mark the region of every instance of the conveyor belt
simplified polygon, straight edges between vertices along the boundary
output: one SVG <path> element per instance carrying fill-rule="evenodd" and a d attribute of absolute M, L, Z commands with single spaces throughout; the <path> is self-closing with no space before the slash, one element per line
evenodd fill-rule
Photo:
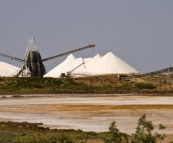
<path fill-rule="evenodd" d="M 134 78 L 138 78 L 150 76 L 156 75 L 168 72 L 172 72 L 173 71 L 173 67 L 168 67 L 170 68 L 167 68 L 160 70 L 152 72 L 142 74 L 129 76 L 124 77 L 126 76 L 121 76 L 120 79 L 123 80 L 129 80 Z"/>
<path fill-rule="evenodd" d="M 14 60 L 21 62 L 25 62 L 23 61 L 25 60 L 21 59 L 11 56 L 4 54 L 0 53 L 0 56 L 7 57 L 8 58 L 12 58 L 10 59 Z"/>
<path fill-rule="evenodd" d="M 42 63 L 43 62 L 56 58 L 66 55 L 72 53 L 83 50 L 89 48 L 95 47 L 95 44 L 91 44 L 93 45 L 90 45 L 80 48 L 73 50 L 60 54 L 53 56 L 48 58 L 42 59 Z M 14 60 L 21 62 L 25 62 L 23 61 L 25 60 L 21 59 L 11 56 L 1 53 L 0 52 L 0 56 L 7 57 L 8 58 L 12 58 L 10 59 Z"/>
<path fill-rule="evenodd" d="M 44 59 L 42 59 L 42 63 L 43 62 L 56 58 L 69 54 L 82 50 L 89 48 L 95 47 L 95 44 L 91 44 L 93 45 L 90 45 L 80 48 L 66 52 L 61 54 L 57 55 Z"/>

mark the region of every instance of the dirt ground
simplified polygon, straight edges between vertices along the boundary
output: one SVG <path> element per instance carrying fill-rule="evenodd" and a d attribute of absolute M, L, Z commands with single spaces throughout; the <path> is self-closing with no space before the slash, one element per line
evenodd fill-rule
<path fill-rule="evenodd" d="M 173 96 L 154 96 L 120 95 L 95 95 L 89 94 L 83 95 L 72 95 L 26 95 L 19 98 L 13 98 L 10 95 L 5 98 L 0 98 L 0 121 L 16 121 L 20 122 L 24 121 L 33 122 L 42 122 L 46 126 L 51 128 L 66 129 L 80 129 L 86 131 L 92 131 L 99 132 L 108 131 L 109 124 L 113 121 L 115 121 L 118 129 L 122 132 L 130 134 L 134 133 L 137 126 L 138 119 L 144 114 L 147 114 L 147 119 L 152 121 L 156 126 L 160 123 L 166 126 L 166 130 L 162 131 L 167 135 L 166 141 L 173 140 Z"/>

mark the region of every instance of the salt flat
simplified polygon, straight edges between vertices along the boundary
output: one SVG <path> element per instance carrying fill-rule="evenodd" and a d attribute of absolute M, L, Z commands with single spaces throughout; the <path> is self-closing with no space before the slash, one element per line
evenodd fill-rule
<path fill-rule="evenodd" d="M 39 104 L 80 104 L 99 105 L 144 105 L 148 104 L 153 105 L 163 104 L 166 105 L 173 104 L 173 97 L 167 96 L 169 97 L 163 96 L 165 97 L 157 96 L 115 96 L 110 96 L 92 97 L 92 95 L 91 95 L 84 97 L 83 96 L 79 97 L 79 95 L 76 97 L 70 97 L 70 95 L 68 96 L 64 96 L 44 97 L 32 97 L 26 98 L 28 96 L 25 96 L 25 98 L 14 98 L 0 100 L 0 105 L 20 105 Z"/>
<path fill-rule="evenodd" d="M 109 126 L 112 121 L 116 121 L 117 127 L 123 132 L 130 134 L 134 132 L 136 128 L 138 119 L 140 118 L 142 114 L 146 114 L 148 119 L 152 121 L 157 125 L 161 123 L 166 126 L 166 130 L 163 132 L 170 136 L 170 139 L 173 134 L 173 96 L 145 96 L 113 95 L 94 95 L 54 95 L 50 96 L 40 95 L 35 97 L 32 95 L 27 95 L 22 98 L 10 98 L 0 99 L 0 121 L 16 121 L 23 122 L 21 121 L 36 122 L 42 122 L 46 126 L 51 128 L 68 129 L 80 129 L 86 131 L 94 131 L 99 132 L 108 131 Z"/>

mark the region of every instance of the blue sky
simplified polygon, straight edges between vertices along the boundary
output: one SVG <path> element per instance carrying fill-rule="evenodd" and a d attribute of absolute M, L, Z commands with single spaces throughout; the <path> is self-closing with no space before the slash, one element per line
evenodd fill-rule
<path fill-rule="evenodd" d="M 172 66 L 173 56 L 172 57 L 173 49 L 173 1 L 169 0 L 129 0 L 88 0 L 86 1 L 78 0 L 5 0 L 0 0 L 0 52 L 18 57 L 23 58 L 28 42 L 29 38 L 35 37 L 37 46 L 43 58 L 55 55 L 66 51 L 85 46 L 89 44 L 96 44 L 96 48 L 94 50 L 90 49 L 73 54 L 77 57 L 92 57 L 98 53 L 103 56 L 108 52 L 112 52 L 116 55 L 135 68 L 143 73 L 160 69 Z M 46 69 L 48 71 L 63 61 L 67 57 L 63 57 L 51 61 L 45 62 Z M 20 67 L 21 63 L 0 57 L 0 61 L 4 61 Z"/>

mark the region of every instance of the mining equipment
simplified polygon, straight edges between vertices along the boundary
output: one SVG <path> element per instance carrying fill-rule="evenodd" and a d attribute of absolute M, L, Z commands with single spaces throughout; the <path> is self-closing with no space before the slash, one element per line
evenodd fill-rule
<path fill-rule="evenodd" d="M 43 76 L 46 72 L 45 66 L 44 66 L 43 62 L 57 58 L 65 55 L 79 51 L 84 50 L 88 48 L 92 48 L 95 47 L 95 44 L 91 44 L 87 46 L 83 47 L 73 50 L 66 52 L 53 56 L 43 59 L 41 59 L 41 57 L 40 53 L 37 48 L 35 41 L 35 38 L 30 38 L 28 44 L 24 57 L 24 59 L 22 59 L 11 56 L 1 53 L 0 52 L 0 56 L 6 57 L 19 62 L 22 62 L 22 67 L 17 73 L 12 76 L 16 77 L 20 77 L 18 76 L 26 77 L 30 76 L 37 77 L 43 77 Z"/>
<path fill-rule="evenodd" d="M 119 79 L 122 80 L 127 80 L 140 78 L 152 76 L 161 75 L 163 76 L 163 74 L 168 75 L 172 74 L 173 72 L 173 67 L 169 67 L 164 69 L 163 69 L 151 72 L 142 74 L 134 74 L 124 75 L 120 75 Z"/>
<path fill-rule="evenodd" d="M 66 77 L 70 78 L 71 77 L 71 73 L 80 67 L 80 66 L 85 65 L 84 59 L 82 59 L 82 63 L 70 71 L 69 70 L 65 76 L 65 74 L 66 73 L 62 73 L 61 77 L 65 77 L 66 76 Z"/>

